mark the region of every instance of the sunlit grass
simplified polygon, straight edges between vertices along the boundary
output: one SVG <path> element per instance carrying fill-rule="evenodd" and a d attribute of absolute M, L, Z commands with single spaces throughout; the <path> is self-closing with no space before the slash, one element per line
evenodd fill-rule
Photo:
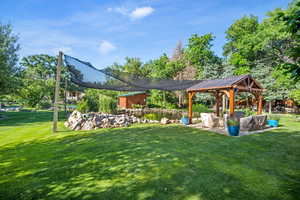
<path fill-rule="evenodd" d="M 38 112 L 36 113 L 8 113 L 9 120 L 0 121 L 0 199 L 188 199 L 192 200 L 223 199 L 298 199 L 300 189 L 300 126 L 299 122 L 294 121 L 292 116 L 286 116 L 280 121 L 283 126 L 279 129 L 264 133 L 240 137 L 229 137 L 197 129 L 173 125 L 164 126 L 156 125 L 137 125 L 127 128 L 105 129 L 90 131 L 70 131 L 63 127 L 63 120 L 59 124 L 59 133 L 51 134 L 51 112 Z"/>

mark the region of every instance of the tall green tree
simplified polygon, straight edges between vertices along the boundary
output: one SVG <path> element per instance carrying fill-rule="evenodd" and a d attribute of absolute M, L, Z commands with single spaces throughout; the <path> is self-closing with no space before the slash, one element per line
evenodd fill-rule
<path fill-rule="evenodd" d="M 20 47 L 18 43 L 17 44 L 18 38 L 14 33 L 13 35 L 13 33 L 11 25 L 7 24 L 1 24 L 0 22 L 0 95 L 7 94 L 12 91 L 15 87 L 16 77 L 15 75 L 18 70 L 18 69 L 17 65 L 18 57 L 17 53 Z"/>
<path fill-rule="evenodd" d="M 52 103 L 54 96 L 55 80 L 57 60 L 56 57 L 51 56 L 43 54 L 35 55 L 22 58 L 20 63 L 23 68 L 21 75 L 22 83 L 22 87 L 17 91 L 21 101 L 30 106 L 35 107 L 43 102 Z"/>
<path fill-rule="evenodd" d="M 286 10 L 277 9 L 269 13 L 270 17 L 266 20 L 267 22 L 271 21 L 276 26 L 272 26 L 272 28 L 277 27 L 276 32 L 276 38 L 272 38 L 269 47 L 272 51 L 276 57 L 276 58 L 280 63 L 281 67 L 292 73 L 293 77 L 300 81 L 300 30 L 299 32 L 300 26 L 300 0 L 295 0 L 291 2 Z"/>
<path fill-rule="evenodd" d="M 191 65 L 196 68 L 197 68 L 198 73 L 198 77 L 202 78 L 202 74 L 204 66 L 208 64 L 215 63 L 218 59 L 214 54 L 214 53 L 211 48 L 214 37 L 211 33 L 200 36 L 196 35 L 198 34 L 193 34 L 189 39 L 187 47 L 185 50 L 185 57 L 186 63 L 187 65 Z"/>
<path fill-rule="evenodd" d="M 230 26 L 226 32 L 226 36 L 227 42 L 223 47 L 224 51 L 224 55 L 228 57 L 229 64 L 235 66 L 234 74 L 240 75 L 241 74 L 246 74 L 250 72 L 252 66 L 252 62 L 259 57 L 259 52 L 255 48 L 255 43 L 256 43 L 254 35 L 256 34 L 259 25 L 257 17 L 251 15 L 249 16 L 245 16 L 240 19 L 236 21 Z"/>

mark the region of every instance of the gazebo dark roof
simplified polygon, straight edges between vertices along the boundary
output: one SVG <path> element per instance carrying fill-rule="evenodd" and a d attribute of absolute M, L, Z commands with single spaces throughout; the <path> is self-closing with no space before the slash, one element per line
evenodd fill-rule
<path fill-rule="evenodd" d="M 253 82 L 251 86 L 254 88 L 252 89 L 258 89 L 263 90 L 263 88 L 249 75 L 242 75 L 238 76 L 233 76 L 225 78 L 220 79 L 206 80 L 201 81 L 201 82 L 194 85 L 187 89 L 187 91 L 202 91 L 214 89 L 222 89 L 226 88 L 237 87 L 240 85 L 242 85 L 244 87 L 248 85 L 249 86 L 251 81 L 252 82 Z"/>

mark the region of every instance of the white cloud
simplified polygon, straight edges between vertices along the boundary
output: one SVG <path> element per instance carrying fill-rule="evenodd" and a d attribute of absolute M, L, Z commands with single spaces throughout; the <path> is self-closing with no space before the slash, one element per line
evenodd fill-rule
<path fill-rule="evenodd" d="M 143 18 L 149 15 L 154 12 L 154 9 L 151 7 L 140 7 L 130 11 L 131 10 L 127 8 L 122 6 L 122 7 L 109 8 L 105 9 L 109 12 L 115 12 L 120 14 L 131 18 L 132 19 L 138 19 Z"/>
<path fill-rule="evenodd" d="M 141 8 L 137 8 L 130 13 L 130 17 L 133 19 L 137 19 L 145 17 L 149 15 L 154 12 L 154 9 L 151 7 L 139 7 Z"/>
<path fill-rule="evenodd" d="M 106 54 L 116 49 L 116 48 L 113 44 L 108 41 L 102 40 L 104 41 L 101 41 L 99 49 L 100 51 L 100 53 L 105 54 Z"/>

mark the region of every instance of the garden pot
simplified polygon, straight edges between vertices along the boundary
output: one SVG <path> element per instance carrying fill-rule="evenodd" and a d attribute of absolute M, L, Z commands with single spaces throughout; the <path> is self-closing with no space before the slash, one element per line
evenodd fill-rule
<path fill-rule="evenodd" d="M 269 126 L 272 127 L 278 127 L 278 120 L 267 120 Z"/>
<path fill-rule="evenodd" d="M 240 126 L 229 126 L 227 127 L 229 135 L 232 136 L 238 136 L 239 134 Z"/>
<path fill-rule="evenodd" d="M 181 119 L 181 123 L 185 125 L 188 125 L 189 123 L 189 118 L 187 117 L 182 117 Z"/>

